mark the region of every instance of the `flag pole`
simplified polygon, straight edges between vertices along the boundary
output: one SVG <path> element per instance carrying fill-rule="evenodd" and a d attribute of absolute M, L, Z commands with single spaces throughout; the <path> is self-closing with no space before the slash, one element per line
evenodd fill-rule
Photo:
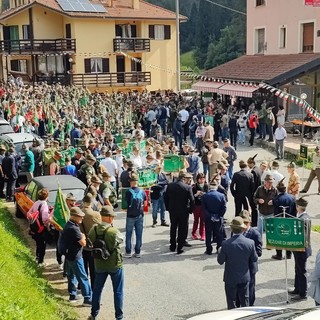
<path fill-rule="evenodd" d="M 177 86 L 177 90 L 179 93 L 180 89 L 180 32 L 179 7 L 179 0 L 176 0 L 176 64 L 177 64 L 176 68 L 177 72 L 176 76 Z"/>

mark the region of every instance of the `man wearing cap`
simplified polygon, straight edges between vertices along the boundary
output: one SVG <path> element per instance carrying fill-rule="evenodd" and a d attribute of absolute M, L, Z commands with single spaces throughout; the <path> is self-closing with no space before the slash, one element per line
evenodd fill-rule
<path fill-rule="evenodd" d="M 145 191 L 138 187 L 138 177 L 136 173 L 132 173 L 130 177 L 130 188 L 126 191 L 125 196 L 127 204 L 126 231 L 126 238 L 125 253 L 124 257 L 128 258 L 132 258 L 131 250 L 132 252 L 132 237 L 133 229 L 135 229 L 136 242 L 134 250 L 135 250 L 134 256 L 137 258 L 141 258 L 142 235 L 143 231 L 144 211 L 144 206 L 147 199 Z"/>
<path fill-rule="evenodd" d="M 202 121 L 199 121 L 195 132 L 196 140 L 195 146 L 198 151 L 201 152 L 201 150 L 204 144 L 204 141 L 207 141 L 204 138 L 206 132 L 206 128 L 203 124 Z"/>
<path fill-rule="evenodd" d="M 84 196 L 81 208 L 85 215 L 81 224 L 80 227 L 81 232 L 85 234 L 87 238 L 89 233 L 89 232 L 94 225 L 101 223 L 101 216 L 99 212 L 92 209 L 93 198 L 92 194 L 89 193 Z M 94 286 L 95 276 L 95 271 L 93 258 L 91 250 L 88 250 L 86 245 L 83 249 L 83 253 L 84 267 L 88 277 L 90 274 L 90 279 L 91 287 L 93 290 Z"/>
<path fill-rule="evenodd" d="M 61 152 L 57 150 L 55 150 L 53 156 L 50 158 L 45 166 L 44 171 L 44 175 L 56 175 L 60 174 L 60 162 L 59 162 L 62 156 Z"/>
<path fill-rule="evenodd" d="M 80 168 L 77 173 L 77 177 L 88 186 L 90 183 L 91 177 L 96 174 L 95 173 L 94 165 L 96 161 L 96 159 L 92 154 L 88 154 L 85 159 L 86 159 L 86 162 Z"/>
<path fill-rule="evenodd" d="M 74 193 L 68 193 L 66 197 L 66 204 L 69 210 L 73 207 L 75 206 L 77 200 L 73 194 Z"/>
<path fill-rule="evenodd" d="M 199 171 L 200 164 L 199 163 L 199 158 L 198 156 L 194 154 L 195 150 L 193 146 L 191 146 L 188 151 L 189 155 L 186 158 L 187 163 L 188 161 L 188 165 L 187 172 L 191 174 L 193 178 L 193 181 L 196 182 L 196 177 Z"/>
<path fill-rule="evenodd" d="M 13 198 L 16 184 L 16 183 L 18 176 L 16 165 L 15 155 L 15 151 L 14 147 L 9 147 L 8 151 L 6 155 L 3 159 L 1 164 L 3 175 L 4 173 L 4 178 L 7 183 L 6 190 L 6 198 L 9 203 L 15 199 Z"/>
<path fill-rule="evenodd" d="M 6 149 L 4 145 L 0 145 L 0 198 L 6 198 L 6 197 L 3 190 L 4 190 L 4 186 L 5 182 L 4 174 L 2 168 L 2 160 L 4 159 L 5 155 Z"/>
<path fill-rule="evenodd" d="M 194 207 L 194 198 L 191 186 L 186 184 L 187 173 L 180 171 L 179 173 L 178 180 L 169 184 L 165 193 L 164 197 L 166 209 L 169 211 L 171 225 L 170 226 L 170 251 L 174 252 L 177 248 L 177 254 L 183 253 L 183 246 L 190 246 L 190 244 L 186 243 L 186 238 L 188 231 L 188 224 L 189 214 L 192 214 Z M 178 236 L 176 235 L 178 230 Z"/>
<path fill-rule="evenodd" d="M 215 135 L 215 130 L 211 124 L 211 122 L 210 121 L 206 121 L 205 124 L 205 129 L 204 138 L 203 136 L 204 141 L 211 140 L 209 141 L 214 141 Z M 219 127 L 220 129 L 220 126 Z"/>
<path fill-rule="evenodd" d="M 41 147 L 41 143 L 40 143 L 39 139 L 35 138 L 33 141 L 32 146 L 30 149 L 32 152 L 34 156 L 35 165 L 34 174 L 35 177 L 40 176 L 42 175 L 43 167 L 43 151 Z"/>
<path fill-rule="evenodd" d="M 86 191 L 86 193 L 90 193 L 95 196 L 95 200 L 98 202 L 99 206 L 103 206 L 104 205 L 104 201 L 103 198 L 99 192 L 100 185 L 102 184 L 102 180 L 96 175 L 93 175 L 90 180 L 89 186 L 88 187 Z"/>
<path fill-rule="evenodd" d="M 223 239 L 223 218 L 226 211 L 226 200 L 225 196 L 221 193 L 217 191 L 218 187 L 218 183 L 215 179 L 210 182 L 208 194 L 207 193 L 202 196 L 201 202 L 204 214 L 205 227 L 206 245 L 206 249 L 205 254 L 211 255 L 213 250 L 212 245 L 212 240 L 215 239 L 216 241 L 216 250 L 220 249 Z"/>
<path fill-rule="evenodd" d="M 233 234 L 232 237 L 224 241 L 218 254 L 217 260 L 220 265 L 225 264 L 224 279 L 227 304 L 227 309 L 232 309 L 237 307 L 237 297 L 239 300 L 241 307 L 249 306 L 249 295 L 250 273 L 250 268 L 257 262 L 258 258 L 255 248 L 255 244 L 253 240 L 246 238 L 243 234 L 247 227 L 244 223 L 242 218 L 238 216 L 233 219 L 230 225 Z"/>
<path fill-rule="evenodd" d="M 241 160 L 239 161 L 240 171 L 234 173 L 231 183 L 230 190 L 234 198 L 235 206 L 235 216 L 238 216 L 242 210 L 242 207 L 247 210 L 249 209 L 249 205 L 252 198 L 253 192 L 254 182 L 252 173 L 247 170 L 247 163 Z"/>
<path fill-rule="evenodd" d="M 274 180 L 272 176 L 273 175 L 267 174 L 265 178 L 264 185 L 260 186 L 256 191 L 253 197 L 254 204 L 255 203 L 258 207 L 258 215 L 257 228 L 261 235 L 262 237 L 263 231 L 264 219 L 271 217 L 273 217 L 274 209 L 273 204 L 273 200 L 276 196 L 278 193 L 276 189 L 273 185 Z"/>
<path fill-rule="evenodd" d="M 262 257 L 262 238 L 260 234 L 256 229 L 251 227 L 251 217 L 249 211 L 245 210 L 243 210 L 240 215 L 240 216 L 243 220 L 244 224 L 246 225 L 246 229 L 244 233 L 245 237 L 254 241 L 255 245 L 256 252 L 258 257 Z M 253 306 L 255 301 L 255 283 L 256 274 L 258 270 L 258 261 L 255 261 L 250 268 L 250 273 L 249 294 L 249 306 Z M 240 307 L 240 303 L 237 303 L 237 307 Z"/>
<path fill-rule="evenodd" d="M 209 150 L 208 154 L 209 170 L 209 181 L 211 180 L 213 176 L 217 173 L 218 162 L 222 160 L 223 158 L 226 159 L 227 159 L 228 155 L 226 152 L 219 148 L 219 143 L 216 141 L 214 141 L 213 146 L 213 148 Z"/>
<path fill-rule="evenodd" d="M 296 301 L 307 300 L 307 276 L 306 278 L 307 273 L 306 266 L 307 260 L 311 255 L 312 251 L 311 250 L 310 234 L 311 228 L 311 217 L 307 214 L 306 209 L 308 203 L 305 199 L 301 197 L 296 202 L 297 214 L 297 218 L 301 219 L 304 223 L 305 233 L 305 251 L 295 251 L 293 252 L 295 263 L 295 273 L 294 288 L 293 290 L 289 290 L 289 294 L 294 295 L 290 300 Z"/>
<path fill-rule="evenodd" d="M 75 152 L 74 158 L 73 156 L 71 159 L 71 164 L 75 166 L 76 167 L 76 171 L 80 170 L 81 166 L 86 162 L 84 157 L 83 156 L 84 152 L 81 148 L 77 148 Z"/>
<path fill-rule="evenodd" d="M 115 189 L 111 183 L 111 175 L 107 172 L 103 172 L 102 175 L 102 184 L 100 184 L 99 189 L 99 193 L 102 197 L 104 201 L 104 205 L 110 205 L 115 208 L 118 206 L 117 203 L 117 194 Z"/>
<path fill-rule="evenodd" d="M 257 165 L 256 167 L 255 157 L 258 155 L 256 154 L 252 157 L 250 157 L 247 161 L 248 166 L 253 176 L 254 180 L 253 194 L 255 192 L 260 185 L 261 187 L 261 174 L 262 176 L 261 170 Z M 258 214 L 257 209 L 255 204 L 251 202 L 250 204 L 251 208 L 252 220 L 252 226 L 257 226 L 257 218 Z"/>
<path fill-rule="evenodd" d="M 228 139 L 224 139 L 224 144 L 223 151 L 227 153 L 228 155 L 227 160 L 229 164 L 228 172 L 230 179 L 232 179 L 233 173 L 233 171 L 234 161 L 237 160 L 237 155 L 234 147 L 230 145 L 230 140 Z"/>
<path fill-rule="evenodd" d="M 93 226 L 89 232 L 88 238 L 89 238 L 93 244 L 97 237 L 96 235 L 104 235 L 104 240 L 107 248 L 111 256 L 106 260 L 98 259 L 94 258 L 95 270 L 96 273 L 95 278 L 95 285 L 93 290 L 91 314 L 89 319 L 94 320 L 98 316 L 100 309 L 100 304 L 102 292 L 103 289 L 108 276 L 111 276 L 114 298 L 115 319 L 118 320 L 123 319 L 123 302 L 124 292 L 123 294 L 124 281 L 123 262 L 121 254 L 120 245 L 123 241 L 123 237 L 119 230 L 113 226 L 113 220 L 116 215 L 111 206 L 103 206 L 100 211 L 102 222 L 95 226 Z"/>
<path fill-rule="evenodd" d="M 80 285 L 81 292 L 84 299 L 83 306 L 91 306 L 91 297 L 92 293 L 89 281 L 86 272 L 84 268 L 84 264 L 82 254 L 83 247 L 86 245 L 86 237 L 81 231 L 79 226 L 82 222 L 85 215 L 79 207 L 72 207 L 70 210 L 70 218 L 65 225 L 63 229 L 63 236 L 62 234 L 63 241 L 66 247 L 66 255 L 65 253 L 67 272 L 69 297 L 69 301 L 76 301 L 80 299 L 77 295 L 77 285 Z"/>
<path fill-rule="evenodd" d="M 300 178 L 296 171 L 296 165 L 294 162 L 290 162 L 287 167 L 288 168 L 289 178 L 287 190 L 287 192 L 295 197 L 296 197 L 299 195 L 300 185 Z"/>
<path fill-rule="evenodd" d="M 295 196 L 291 195 L 286 192 L 286 188 L 283 182 L 285 178 L 283 178 L 277 185 L 276 187 L 278 192 L 278 195 L 272 200 L 274 209 L 274 216 L 279 217 L 286 217 L 291 218 L 296 216 L 296 209 Z M 282 260 L 282 250 L 276 250 L 276 255 L 273 255 L 272 258 L 278 260 Z M 291 251 L 286 251 L 286 255 L 287 259 L 291 259 Z M 283 211 L 285 208 L 286 215 L 283 215 Z"/>
<path fill-rule="evenodd" d="M 306 184 L 302 190 L 301 189 L 300 193 L 307 193 L 310 187 L 313 180 L 314 180 L 316 176 L 318 180 L 318 195 L 320 195 L 320 147 L 316 147 L 315 151 L 316 151 L 313 155 L 313 166 L 312 170 L 311 170 Z"/>

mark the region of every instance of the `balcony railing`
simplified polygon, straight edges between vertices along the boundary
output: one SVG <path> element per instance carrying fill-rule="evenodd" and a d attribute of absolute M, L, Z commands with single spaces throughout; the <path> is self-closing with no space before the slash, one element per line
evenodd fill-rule
<path fill-rule="evenodd" d="M 57 74 L 55 75 L 50 76 L 44 75 L 35 75 L 34 77 L 34 81 L 39 83 L 41 82 L 45 82 L 50 85 L 54 84 L 59 83 L 63 85 L 70 85 L 71 81 L 71 75 L 69 74 Z"/>
<path fill-rule="evenodd" d="M 113 40 L 114 48 L 114 52 L 124 51 L 139 52 L 150 52 L 150 39 L 140 38 L 116 38 L 114 39 Z"/>
<path fill-rule="evenodd" d="M 35 39 L 33 40 L 6 40 L 0 41 L 0 52 L 22 54 L 29 54 L 36 53 L 36 54 L 52 52 L 56 53 L 59 52 L 76 52 L 76 39 Z"/>
<path fill-rule="evenodd" d="M 312 45 L 303 45 L 303 53 L 313 53 L 314 46 Z"/>
<path fill-rule="evenodd" d="M 72 74 L 72 83 L 77 86 L 100 87 L 125 86 L 129 87 L 132 86 L 142 86 L 151 84 L 151 72 L 119 72 L 117 73 L 99 73 L 93 74 L 89 73 L 85 74 Z"/>

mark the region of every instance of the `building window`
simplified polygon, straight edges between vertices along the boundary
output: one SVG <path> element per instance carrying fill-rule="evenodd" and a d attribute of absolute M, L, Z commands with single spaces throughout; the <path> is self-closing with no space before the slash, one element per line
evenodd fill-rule
<path fill-rule="evenodd" d="M 31 38 L 30 33 L 30 25 L 22 25 L 22 35 L 24 40 L 29 40 Z"/>
<path fill-rule="evenodd" d="M 11 71 L 15 71 L 23 73 L 27 73 L 27 60 L 11 60 L 10 63 L 10 67 Z"/>
<path fill-rule="evenodd" d="M 312 22 L 313 23 L 308 23 L 302 24 L 302 32 L 303 36 L 302 41 L 302 52 L 305 53 L 312 53 L 314 48 L 314 23 Z"/>
<path fill-rule="evenodd" d="M 141 72 L 142 70 L 141 58 L 139 58 L 139 61 L 136 61 L 132 59 L 131 62 L 131 71 L 134 72 Z"/>
<path fill-rule="evenodd" d="M 149 25 L 149 37 L 150 39 L 161 40 L 166 40 L 171 39 L 171 26 L 169 25 Z"/>
<path fill-rule="evenodd" d="M 40 54 L 37 58 L 38 63 L 38 70 L 41 74 L 48 75 L 59 74 L 64 73 L 64 69 L 63 56 L 40 56 Z"/>
<path fill-rule="evenodd" d="M 136 38 L 137 36 L 137 29 L 136 25 L 124 24 L 120 24 L 115 26 L 115 31 L 116 37 L 127 38 Z"/>
<path fill-rule="evenodd" d="M 109 59 L 107 58 L 92 58 L 88 59 L 84 59 L 85 67 L 85 73 L 108 73 L 109 71 Z"/>
<path fill-rule="evenodd" d="M 256 6 L 260 6 L 265 5 L 265 0 L 256 0 Z"/>
<path fill-rule="evenodd" d="M 286 27 L 281 27 L 280 30 L 280 48 L 286 48 L 287 35 L 287 31 Z"/>
<path fill-rule="evenodd" d="M 265 29 L 263 28 L 259 29 L 256 29 L 256 35 L 255 33 L 256 42 L 255 40 L 256 46 L 256 51 L 255 49 L 256 54 L 263 54 L 265 50 Z"/>

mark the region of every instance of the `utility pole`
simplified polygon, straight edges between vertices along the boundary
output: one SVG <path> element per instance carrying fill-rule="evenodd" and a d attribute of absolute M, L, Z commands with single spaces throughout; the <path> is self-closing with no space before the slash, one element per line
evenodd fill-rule
<path fill-rule="evenodd" d="M 179 9 L 179 0 L 176 0 L 176 58 L 177 70 L 176 68 L 177 74 L 177 80 L 176 78 L 177 84 L 177 91 L 180 91 L 180 28 Z"/>

